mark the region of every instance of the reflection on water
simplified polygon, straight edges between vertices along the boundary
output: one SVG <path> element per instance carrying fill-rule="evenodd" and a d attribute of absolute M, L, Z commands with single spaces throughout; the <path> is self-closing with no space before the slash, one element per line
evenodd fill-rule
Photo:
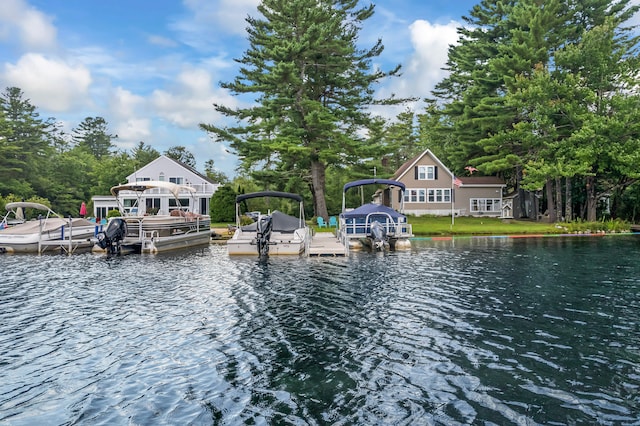
<path fill-rule="evenodd" d="M 480 423 L 511 424 L 637 424 L 640 416 L 640 240 L 636 235 L 598 238 L 472 239 L 415 242 L 413 251 L 384 254 L 356 253 L 347 258 L 229 258 L 221 245 L 168 255 L 109 258 L 88 254 L 72 256 L 1 256 L 0 266 L 0 423 L 13 425 L 42 424 L 457 424 Z"/>

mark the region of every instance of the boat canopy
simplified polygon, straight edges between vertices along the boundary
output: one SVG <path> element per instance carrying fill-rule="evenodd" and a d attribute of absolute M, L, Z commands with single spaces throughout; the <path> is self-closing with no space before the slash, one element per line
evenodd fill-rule
<path fill-rule="evenodd" d="M 369 215 L 375 216 L 375 213 L 379 213 L 390 216 L 394 219 L 405 217 L 406 216 L 391 208 L 390 207 L 373 203 L 368 203 L 349 211 L 344 212 L 340 215 L 345 218 L 356 218 L 365 217 Z"/>
<path fill-rule="evenodd" d="M 236 203 L 239 203 L 245 200 L 253 198 L 270 197 L 287 198 L 295 200 L 299 202 L 303 202 L 303 198 L 300 195 L 291 193 L 272 191 L 264 191 L 262 192 L 258 192 L 238 195 L 236 198 Z"/>
<path fill-rule="evenodd" d="M 344 185 L 343 192 L 345 192 L 350 188 L 367 185 L 375 184 L 379 184 L 395 186 L 399 187 L 403 191 L 406 189 L 405 184 L 401 182 L 389 179 L 380 179 L 374 178 L 372 179 L 366 179 L 355 181 L 349 182 Z"/>
<path fill-rule="evenodd" d="M 111 188 L 111 192 L 116 198 L 120 191 L 130 190 L 128 191 L 143 192 L 152 189 L 165 189 L 172 193 L 176 199 L 178 197 L 180 192 L 185 191 L 193 193 L 197 190 L 191 186 L 179 185 L 171 182 L 161 181 L 141 181 L 139 182 L 131 183 L 115 186 Z"/>
<path fill-rule="evenodd" d="M 305 226 L 303 222 L 298 218 L 284 213 L 277 210 L 275 210 L 271 213 L 272 223 L 272 230 L 279 232 L 292 232 Z M 246 231 L 257 232 L 257 221 L 248 225 L 242 226 L 242 231 Z"/>
<path fill-rule="evenodd" d="M 51 209 L 45 205 L 41 204 L 42 203 L 30 202 L 10 202 L 5 205 L 5 207 L 7 211 L 14 210 L 20 208 L 32 208 L 45 211 L 50 211 Z"/>

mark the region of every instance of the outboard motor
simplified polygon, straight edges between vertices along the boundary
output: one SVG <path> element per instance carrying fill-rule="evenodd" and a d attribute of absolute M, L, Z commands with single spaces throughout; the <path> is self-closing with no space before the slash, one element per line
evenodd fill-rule
<path fill-rule="evenodd" d="M 272 216 L 268 215 L 259 215 L 256 225 L 257 235 L 256 237 L 258 252 L 260 256 L 268 256 L 269 249 L 269 245 L 272 229 Z"/>
<path fill-rule="evenodd" d="M 96 234 L 97 242 L 102 249 L 106 249 L 108 254 L 120 254 L 121 242 L 125 237 L 127 233 L 127 225 L 124 219 L 114 218 L 109 223 L 105 231 L 102 231 Z"/>
<path fill-rule="evenodd" d="M 380 222 L 376 220 L 371 223 L 370 230 L 370 237 L 373 241 L 372 248 L 379 250 L 383 249 L 386 243 L 388 243 L 386 231 L 384 227 Z"/>

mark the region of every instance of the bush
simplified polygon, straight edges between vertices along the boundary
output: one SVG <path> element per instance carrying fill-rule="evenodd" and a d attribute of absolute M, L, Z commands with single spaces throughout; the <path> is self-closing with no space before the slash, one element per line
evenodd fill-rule
<path fill-rule="evenodd" d="M 226 185 L 219 188 L 213 195 L 210 201 L 210 214 L 212 222 L 235 222 L 235 204 L 236 194 L 230 185 Z"/>

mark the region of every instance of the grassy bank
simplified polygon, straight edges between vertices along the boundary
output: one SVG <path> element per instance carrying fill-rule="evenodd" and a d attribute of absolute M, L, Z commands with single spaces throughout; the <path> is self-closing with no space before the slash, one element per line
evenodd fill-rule
<path fill-rule="evenodd" d="M 413 235 L 419 236 L 481 235 L 530 235 L 576 233 L 617 232 L 629 232 L 629 224 L 618 221 L 608 221 L 591 223 L 579 222 L 558 225 L 549 223 L 518 220 L 506 220 L 495 218 L 461 217 L 456 217 L 452 223 L 451 217 L 441 216 L 422 216 L 418 217 L 408 216 L 408 222 L 412 225 Z M 315 221 L 308 221 L 309 225 L 316 231 L 326 231 L 328 228 L 318 228 Z M 212 224 L 212 228 L 220 228 L 226 231 L 227 223 Z"/>
<path fill-rule="evenodd" d="M 544 234 L 559 233 L 563 230 L 556 228 L 555 224 L 527 221 L 505 220 L 494 218 L 460 217 L 456 217 L 452 223 L 451 217 L 419 216 L 421 217 L 409 217 L 408 221 L 412 225 L 413 233 L 417 236 L 462 235 L 502 235 L 525 234 Z"/>

